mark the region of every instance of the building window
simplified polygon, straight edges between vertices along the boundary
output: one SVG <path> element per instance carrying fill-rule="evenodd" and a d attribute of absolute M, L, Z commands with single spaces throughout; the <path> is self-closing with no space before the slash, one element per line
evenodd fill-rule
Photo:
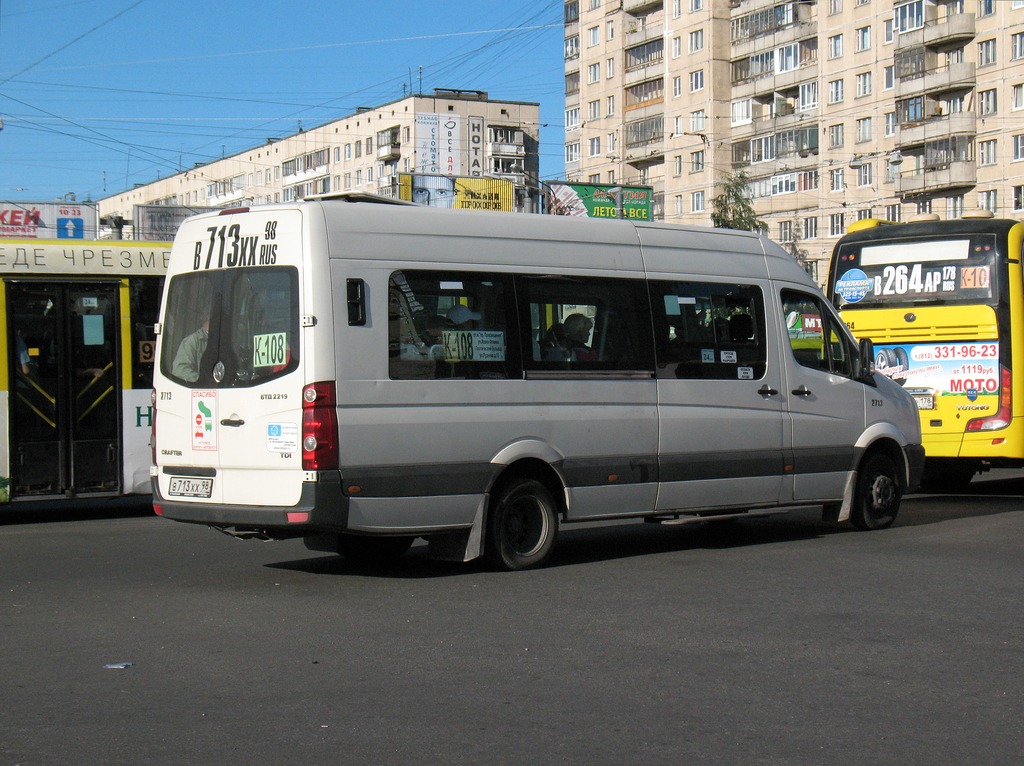
<path fill-rule="evenodd" d="M 593 84 L 599 82 L 600 78 L 600 63 L 596 63 L 588 65 L 588 84 Z"/>
<path fill-rule="evenodd" d="M 606 77 L 609 79 L 614 78 L 615 74 L 615 58 L 608 58 L 606 61 Z"/>
<path fill-rule="evenodd" d="M 565 163 L 572 163 L 579 162 L 580 158 L 580 146 L 579 142 L 574 142 L 565 145 Z"/>
<path fill-rule="evenodd" d="M 818 103 L 818 80 L 813 80 L 805 83 L 801 83 L 799 87 L 798 106 L 798 110 L 804 110 L 817 107 Z"/>
<path fill-rule="evenodd" d="M 600 100 L 594 100 L 589 102 L 588 103 L 588 119 L 593 120 L 599 119 L 601 115 Z"/>
<path fill-rule="evenodd" d="M 606 101 L 606 116 L 613 116 L 615 113 L 615 95 L 608 95 Z"/>
<path fill-rule="evenodd" d="M 914 0 L 911 2 L 894 6 L 894 24 L 896 32 L 900 34 L 923 28 L 924 24 L 924 4 L 923 0 Z"/>
<path fill-rule="evenodd" d="M 702 69 L 690 73 L 689 78 L 690 88 L 690 92 L 696 92 L 704 89 L 704 73 Z"/>
<path fill-rule="evenodd" d="M 1011 34 L 1011 60 L 1018 60 L 1024 58 L 1024 32 Z"/>
<path fill-rule="evenodd" d="M 705 210 L 705 191 L 697 191 L 691 193 L 691 212 L 697 213 Z"/>
<path fill-rule="evenodd" d="M 872 72 L 864 72 L 856 75 L 856 97 L 863 97 L 871 94 L 872 90 Z"/>
<path fill-rule="evenodd" d="M 607 148 L 608 152 L 614 152 L 617 148 L 617 135 L 615 132 L 607 133 Z"/>
<path fill-rule="evenodd" d="M 867 27 L 857 28 L 855 31 L 855 47 L 856 51 L 864 51 L 870 49 L 870 33 L 871 29 L 868 25 Z"/>
<path fill-rule="evenodd" d="M 866 142 L 872 140 L 872 117 L 867 117 L 856 120 L 857 142 Z"/>
<path fill-rule="evenodd" d="M 682 95 L 682 91 L 681 76 L 675 76 L 672 81 L 673 85 L 673 97 L 679 97 Z"/>
<path fill-rule="evenodd" d="M 842 102 L 844 98 L 844 81 L 841 79 L 829 81 L 829 103 L 832 104 Z"/>
<path fill-rule="evenodd" d="M 1017 134 L 1012 137 L 1012 159 L 1015 161 L 1024 160 L 1024 134 Z"/>
<path fill-rule="evenodd" d="M 615 32 L 614 21 L 608 21 L 606 24 L 606 35 L 608 41 L 614 40 Z"/>
<path fill-rule="evenodd" d="M 844 124 L 829 125 L 829 148 L 841 148 L 844 143 Z"/>
<path fill-rule="evenodd" d="M 778 225 L 778 242 L 783 243 L 789 243 L 793 242 L 793 221 L 780 221 Z"/>
<path fill-rule="evenodd" d="M 978 67 L 996 64 L 996 39 L 990 39 L 978 43 Z"/>
<path fill-rule="evenodd" d="M 815 216 L 803 218 L 803 239 L 807 240 L 812 239 L 816 239 L 818 236 L 818 218 Z"/>
<path fill-rule="evenodd" d="M 955 195 L 947 198 L 947 218 L 953 219 L 962 217 L 965 207 L 965 199 L 964 195 Z"/>
<path fill-rule="evenodd" d="M 893 43 L 895 36 L 895 22 L 893 18 L 888 18 L 883 20 L 883 40 L 884 44 L 889 44 Z"/>
<path fill-rule="evenodd" d="M 1024 211 L 1024 185 L 1012 186 L 1013 207 L 1013 211 L 1017 212 Z"/>
<path fill-rule="evenodd" d="M 838 14 L 842 12 L 843 5 L 842 0 L 829 0 L 828 5 L 828 14 L 833 15 Z"/>
<path fill-rule="evenodd" d="M 703 50 L 704 46 L 704 34 L 703 29 L 699 29 L 690 33 L 689 38 L 689 49 L 690 53 L 694 53 Z"/>
<path fill-rule="evenodd" d="M 873 210 L 869 207 L 861 209 L 856 212 L 856 220 L 864 220 L 869 219 L 873 217 Z"/>
<path fill-rule="evenodd" d="M 979 92 L 978 96 L 979 100 L 979 115 L 984 116 L 996 114 L 997 110 L 997 89 L 991 89 Z"/>
<path fill-rule="evenodd" d="M 992 15 L 995 13 L 995 0 L 979 0 L 978 12 L 978 16 L 981 17 Z"/>
<path fill-rule="evenodd" d="M 834 168 L 829 171 L 830 177 L 830 191 L 845 191 L 844 174 L 844 168 Z"/>
<path fill-rule="evenodd" d="M 597 26 L 587 29 L 588 47 L 590 47 L 598 45 L 600 41 L 600 28 Z"/>
<path fill-rule="evenodd" d="M 857 168 L 857 185 L 860 187 L 865 187 L 873 185 L 873 162 L 864 162 L 861 166 Z"/>
<path fill-rule="evenodd" d="M 748 98 L 732 102 L 731 107 L 731 126 L 741 125 L 752 123 L 751 103 L 751 99 Z"/>
<path fill-rule="evenodd" d="M 702 10 L 703 6 L 703 0 L 690 0 L 689 6 L 690 12 L 696 12 Z"/>
<path fill-rule="evenodd" d="M 684 213 L 683 206 L 683 195 L 674 195 L 674 210 L 676 216 L 680 216 Z"/>
<path fill-rule="evenodd" d="M 842 213 L 835 213 L 829 215 L 829 228 L 830 236 L 839 237 L 845 233 L 845 215 Z"/>
<path fill-rule="evenodd" d="M 901 204 L 891 204 L 885 206 L 885 220 L 895 223 L 899 222 L 901 219 Z"/>
<path fill-rule="evenodd" d="M 884 136 L 889 137 L 894 136 L 896 131 L 896 112 L 889 112 L 884 114 Z"/>
<path fill-rule="evenodd" d="M 889 65 L 884 67 L 883 72 L 883 90 L 890 90 L 894 88 L 895 82 L 895 65 Z"/>
<path fill-rule="evenodd" d="M 997 163 L 997 139 L 980 141 L 978 145 L 978 157 L 979 165 L 984 166 L 989 165 L 993 165 Z"/>
<path fill-rule="evenodd" d="M 829 59 L 834 59 L 842 56 L 842 47 L 843 37 L 841 33 L 828 38 L 828 55 Z"/>
<path fill-rule="evenodd" d="M 1018 110 L 1024 108 L 1024 84 L 1016 84 L 1011 87 L 1011 102 L 1013 110 Z"/>
<path fill-rule="evenodd" d="M 601 153 L 601 141 L 600 137 L 589 138 L 589 157 L 598 157 Z"/>
<path fill-rule="evenodd" d="M 672 52 L 671 54 L 673 59 L 681 57 L 681 37 L 674 37 L 672 40 Z"/>
<path fill-rule="evenodd" d="M 694 132 L 700 132 L 705 130 L 706 115 L 705 110 L 701 109 L 691 113 L 690 118 L 690 129 Z"/>
<path fill-rule="evenodd" d="M 987 190 L 979 192 L 978 199 L 978 207 L 984 210 L 988 210 L 994 214 L 998 212 L 997 205 L 997 190 Z"/>
<path fill-rule="evenodd" d="M 705 154 L 704 150 L 699 150 L 691 153 L 691 172 L 698 172 L 704 170 L 705 164 Z"/>
<path fill-rule="evenodd" d="M 566 132 L 570 132 L 576 130 L 580 127 L 580 111 L 579 107 L 573 107 L 565 110 L 565 128 Z"/>

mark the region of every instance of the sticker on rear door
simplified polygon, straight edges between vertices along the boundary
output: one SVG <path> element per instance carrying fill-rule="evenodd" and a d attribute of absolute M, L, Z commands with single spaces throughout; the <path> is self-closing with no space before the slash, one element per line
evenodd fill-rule
<path fill-rule="evenodd" d="M 267 427 L 266 445 L 269 452 L 274 453 L 290 454 L 298 451 L 299 445 L 299 429 L 297 423 L 269 423 Z"/>
<path fill-rule="evenodd" d="M 196 451 L 217 451 L 216 398 L 216 391 L 193 390 L 192 395 L 191 419 L 192 431 L 192 449 Z"/>

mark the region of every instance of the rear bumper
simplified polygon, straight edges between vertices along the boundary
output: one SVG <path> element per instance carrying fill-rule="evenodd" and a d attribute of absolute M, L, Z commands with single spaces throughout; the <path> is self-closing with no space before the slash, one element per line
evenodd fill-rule
<path fill-rule="evenodd" d="M 916 491 L 920 486 L 924 468 L 925 458 L 925 450 L 923 446 L 919 444 L 912 444 L 905 447 L 905 451 L 908 462 L 908 485 L 905 491 L 910 492 Z"/>
<path fill-rule="evenodd" d="M 186 523 L 204 524 L 220 528 L 233 528 L 238 531 L 259 531 L 271 538 L 285 538 L 302 536 L 319 532 L 342 532 L 348 527 L 348 499 L 342 492 L 340 474 L 323 473 L 317 482 L 303 482 L 299 502 L 293 506 L 271 506 L 233 505 L 186 501 L 162 496 L 157 479 L 152 480 L 153 504 L 157 514 L 165 518 Z"/>

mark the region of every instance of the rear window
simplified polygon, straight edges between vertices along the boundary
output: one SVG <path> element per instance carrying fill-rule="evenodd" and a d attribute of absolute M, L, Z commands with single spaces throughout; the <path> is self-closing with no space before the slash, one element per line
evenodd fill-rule
<path fill-rule="evenodd" d="M 169 280 L 161 343 L 161 373 L 184 385 L 199 388 L 224 388 L 253 386 L 275 379 L 297 368 L 299 360 L 298 272 L 289 266 L 200 272 L 175 276 Z"/>

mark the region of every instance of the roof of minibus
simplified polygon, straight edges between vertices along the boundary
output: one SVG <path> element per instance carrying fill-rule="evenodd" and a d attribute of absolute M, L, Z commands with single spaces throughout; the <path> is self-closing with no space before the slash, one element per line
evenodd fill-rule
<path fill-rule="evenodd" d="M 438 209 L 412 205 L 396 206 L 371 202 L 326 199 L 304 202 L 302 206 L 318 205 L 323 213 L 331 257 L 511 267 L 544 270 L 556 267 L 586 270 L 757 277 L 770 276 L 807 282 L 807 275 L 790 255 L 768 239 L 750 232 L 637 221 L 601 220 L 558 216 Z M 437 248 L 425 246 L 431 236 L 445 239 Z"/>

